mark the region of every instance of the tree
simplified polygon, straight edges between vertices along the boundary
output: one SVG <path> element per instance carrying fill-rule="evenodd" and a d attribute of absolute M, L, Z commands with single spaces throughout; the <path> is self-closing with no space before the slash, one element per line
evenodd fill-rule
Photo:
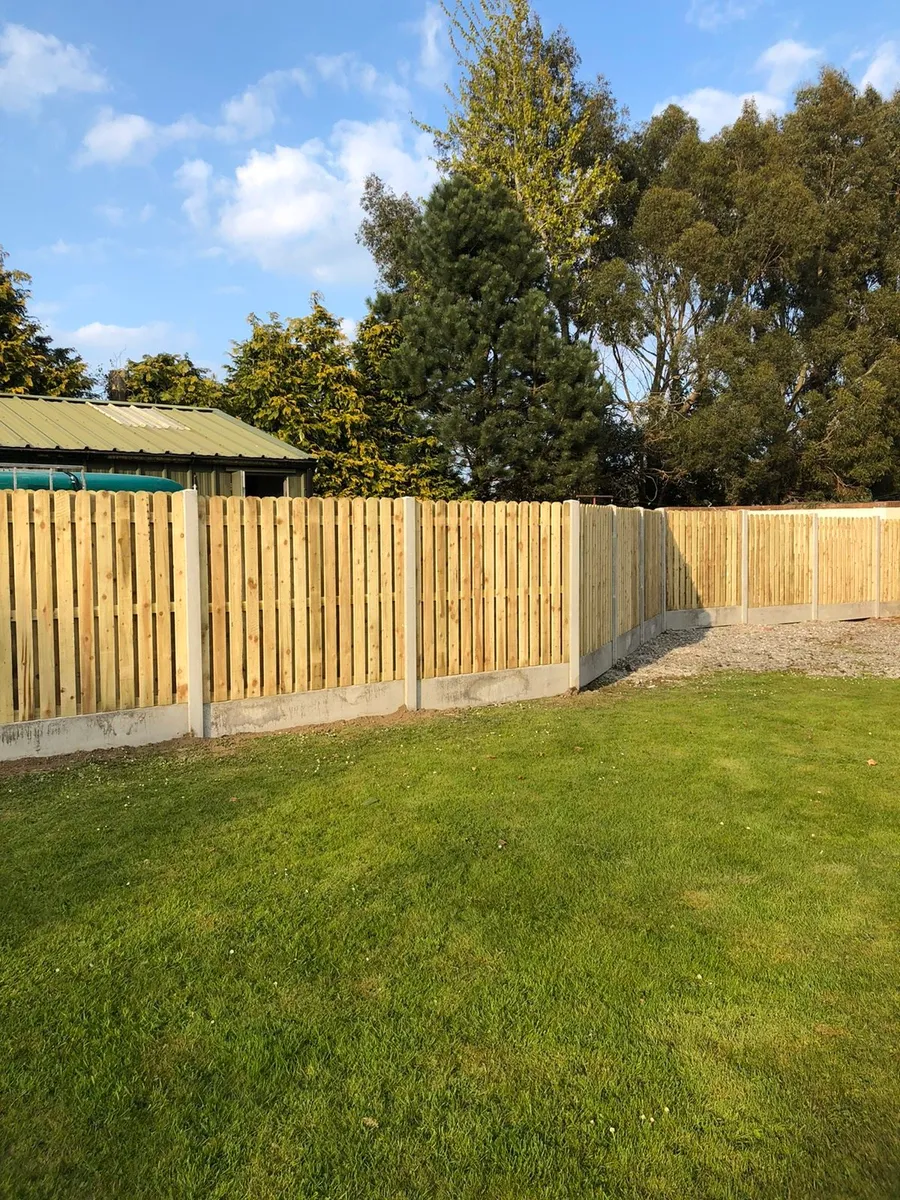
<path fill-rule="evenodd" d="M 123 368 L 110 368 L 106 376 L 106 391 L 108 398 L 136 403 L 158 403 L 215 407 L 221 403 L 222 386 L 208 369 L 197 367 L 187 354 L 159 353 L 154 355 L 145 355 L 139 360 L 128 360 Z"/>
<path fill-rule="evenodd" d="M 451 497 L 458 494 L 458 488 L 450 473 L 447 453 L 435 437 L 427 431 L 421 415 L 405 395 L 392 384 L 391 367 L 401 339 L 401 330 L 396 322 L 383 321 L 371 312 L 360 322 L 352 349 L 352 356 L 363 409 L 382 466 L 381 479 L 372 494 L 409 495 L 434 499 Z"/>
<path fill-rule="evenodd" d="M 479 499 L 555 499 L 605 491 L 610 485 L 610 458 L 621 451 L 604 386 L 597 374 L 595 357 L 585 341 L 565 342 L 546 291 L 546 259 L 518 204 L 498 180 L 481 187 L 464 176 L 453 176 L 433 189 L 408 252 L 417 277 L 416 289 L 379 294 L 373 307 L 380 318 L 397 322 L 401 336 L 390 365 L 392 383 L 421 411 L 426 428 L 448 452 L 458 484 Z"/>
<path fill-rule="evenodd" d="M 602 229 L 596 219 L 617 178 L 609 163 L 595 156 L 601 142 L 598 129 L 610 116 L 607 91 L 602 81 L 592 89 L 575 82 L 578 57 L 569 39 L 560 33 L 545 39 L 540 21 L 526 0 L 460 0 L 456 9 L 445 8 L 462 76 L 443 129 L 421 126 L 434 136 L 443 171 L 461 173 L 482 186 L 497 178 L 517 200 L 549 263 L 551 293 L 558 309 L 563 336 L 579 330 L 578 314 L 572 299 L 579 272 L 586 267 Z"/>
<path fill-rule="evenodd" d="M 433 441 L 413 428 L 414 414 L 382 377 L 383 360 L 390 354 L 392 330 L 377 322 L 362 322 L 355 347 L 350 345 L 337 320 L 314 293 L 309 316 L 282 321 L 274 312 L 266 323 L 250 315 L 251 336 L 233 346 L 225 387 L 225 399 L 231 413 L 307 451 L 317 460 L 316 483 L 319 493 L 365 496 L 395 496 L 413 492 L 424 495 L 446 494 L 449 484 L 441 469 L 441 458 Z"/>
<path fill-rule="evenodd" d="M 54 345 L 38 321 L 29 316 L 27 307 L 30 296 L 30 276 L 21 271 L 6 268 L 7 256 L 0 247 L 0 391 L 24 394 L 58 396 L 82 396 L 92 393 L 94 383 L 86 364 L 74 350 Z"/>

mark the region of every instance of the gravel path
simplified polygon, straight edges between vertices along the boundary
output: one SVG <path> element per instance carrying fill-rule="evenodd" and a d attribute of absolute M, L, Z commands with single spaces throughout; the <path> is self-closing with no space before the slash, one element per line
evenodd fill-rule
<path fill-rule="evenodd" d="M 636 651 L 591 686 L 601 687 L 621 680 L 639 687 L 718 670 L 737 670 L 754 672 L 785 671 L 822 676 L 854 676 L 869 675 L 900 678 L 900 620 L 866 620 L 768 626 L 734 626 L 686 632 L 669 631 Z"/>

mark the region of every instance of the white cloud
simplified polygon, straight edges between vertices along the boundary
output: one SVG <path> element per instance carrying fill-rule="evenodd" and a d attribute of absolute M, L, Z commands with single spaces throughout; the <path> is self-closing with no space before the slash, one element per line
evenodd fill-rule
<path fill-rule="evenodd" d="M 654 115 L 660 113 L 670 104 L 678 105 L 692 115 L 698 122 L 702 136 L 709 137 L 738 119 L 746 102 L 753 101 L 763 116 L 773 113 L 779 115 L 786 109 L 784 98 L 759 91 L 752 91 L 739 94 L 714 88 L 699 88 L 685 95 L 671 97 L 654 108 Z"/>
<path fill-rule="evenodd" d="M 178 330 L 168 322 L 159 320 L 136 326 L 126 326 L 95 321 L 69 331 L 54 330 L 54 336 L 61 344 L 72 346 L 90 360 L 105 356 L 138 358 L 144 354 L 175 348 L 180 350 L 194 342 L 193 336 Z"/>
<path fill-rule="evenodd" d="M 416 27 L 420 37 L 420 50 L 415 79 L 422 85 L 431 88 L 441 88 L 447 76 L 449 67 L 445 43 L 446 31 L 441 9 L 438 4 L 428 3 L 422 18 Z"/>
<path fill-rule="evenodd" d="M 226 141 L 255 138 L 269 132 L 276 122 L 279 106 L 279 91 L 286 87 L 297 86 L 307 95 L 310 91 L 310 84 L 306 72 L 299 68 L 269 73 L 238 96 L 232 98 L 222 106 L 221 123 L 215 128 L 215 135 L 220 139 Z"/>
<path fill-rule="evenodd" d="M 170 124 L 156 123 L 141 115 L 104 109 L 85 136 L 77 159 L 78 165 L 145 163 L 161 150 L 182 141 L 210 138 L 226 142 L 254 139 L 267 133 L 275 123 L 278 111 L 278 90 L 291 84 L 308 91 L 308 78 L 301 69 L 271 72 L 221 106 L 221 122 L 210 126 L 189 114 Z"/>
<path fill-rule="evenodd" d="M 147 162 L 159 149 L 183 140 L 197 138 L 205 132 L 205 127 L 189 115 L 167 125 L 157 124 L 138 114 L 117 114 L 110 109 L 105 109 L 84 137 L 77 161 L 80 165 L 104 164 L 115 165 L 130 162 Z"/>
<path fill-rule="evenodd" d="M 869 87 L 876 89 L 884 97 L 890 97 L 900 85 L 900 45 L 892 41 L 886 41 L 878 48 L 860 83 L 862 89 Z"/>
<path fill-rule="evenodd" d="M 209 222 L 209 206 L 213 168 L 209 163 L 201 159 L 185 161 L 175 174 L 176 185 L 187 194 L 182 206 L 192 225 L 198 228 L 206 226 Z"/>
<path fill-rule="evenodd" d="M 61 92 L 94 93 L 104 90 L 107 85 L 105 77 L 92 65 L 89 50 L 58 40 L 55 36 L 43 34 L 20 25 L 6 24 L 0 34 L 0 108 L 10 111 L 25 111 L 37 109 L 41 100 Z"/>
<path fill-rule="evenodd" d="M 341 332 L 347 340 L 352 342 L 356 337 L 358 326 L 358 322 L 351 318 L 345 317 L 340 320 Z"/>
<path fill-rule="evenodd" d="M 810 69 L 822 56 L 822 51 L 791 39 L 785 39 L 770 46 L 759 58 L 756 63 L 756 70 L 769 73 L 765 89 L 770 93 L 780 95 L 793 89 L 806 75 Z"/>
<path fill-rule="evenodd" d="M 373 66 L 351 52 L 338 55 L 314 57 L 313 63 L 320 78 L 324 81 L 340 88 L 346 92 L 357 91 L 382 101 L 390 108 L 409 109 L 412 103 L 409 91 L 389 76 L 380 72 Z"/>
<path fill-rule="evenodd" d="M 692 0 L 687 15 L 688 22 L 696 25 L 702 30 L 713 31 L 727 24 L 748 18 L 759 8 L 762 0 Z"/>
<path fill-rule="evenodd" d="M 270 153 L 254 151 L 236 171 L 218 218 L 218 238 L 233 251 L 273 270 L 309 272 L 320 280 L 346 279 L 348 273 L 365 277 L 369 269 L 364 251 L 356 244 L 355 233 L 362 215 L 358 204 L 366 176 L 375 170 L 394 189 L 418 195 L 428 192 L 437 176 L 429 157 L 430 141 L 423 135 L 415 138 L 411 146 L 406 145 L 405 127 L 392 120 L 370 122 L 342 121 L 335 126 L 327 143 L 316 139 L 298 147 L 278 146 Z"/>

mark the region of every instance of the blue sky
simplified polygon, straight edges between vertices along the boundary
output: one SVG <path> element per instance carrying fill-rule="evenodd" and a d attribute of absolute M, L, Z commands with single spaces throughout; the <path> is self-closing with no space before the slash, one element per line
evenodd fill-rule
<path fill-rule="evenodd" d="M 247 312 L 302 315 L 315 288 L 341 318 L 359 319 L 373 284 L 373 265 L 355 242 L 361 181 L 374 170 L 397 189 L 424 194 L 435 176 L 428 140 L 411 125 L 410 115 L 439 122 L 451 68 L 439 9 L 425 0 L 375 5 L 354 0 L 299 4 L 276 0 L 251 7 L 243 0 L 161 0 L 145 5 L 99 0 L 0 0 L 0 114 L 4 175 L 0 213 L 0 238 L 12 265 L 33 274 L 34 309 L 56 338 L 77 348 L 95 366 L 162 349 L 187 352 L 199 362 L 220 371 L 232 339 L 244 336 Z M 785 111 L 794 87 L 827 60 L 889 94 L 900 84 L 900 13 L 894 0 L 872 0 L 851 8 L 834 0 L 633 0 L 628 5 L 542 0 L 536 6 L 547 30 L 563 23 L 577 42 L 586 76 L 602 72 L 636 121 L 675 97 L 711 132 L 737 115 L 743 95 L 755 94 L 763 110 Z"/>

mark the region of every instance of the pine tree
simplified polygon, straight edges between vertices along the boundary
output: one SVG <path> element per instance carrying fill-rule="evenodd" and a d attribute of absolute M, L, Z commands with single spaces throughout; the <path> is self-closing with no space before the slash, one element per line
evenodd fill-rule
<path fill-rule="evenodd" d="M 374 308 L 381 318 L 398 321 L 401 337 L 391 368 L 394 385 L 421 410 L 428 429 L 447 450 L 458 483 L 479 499 L 556 499 L 603 491 L 609 486 L 609 459 L 621 449 L 594 354 L 586 343 L 564 341 L 546 290 L 546 259 L 520 208 L 499 181 L 481 187 L 462 176 L 454 176 L 433 189 L 409 251 L 418 280 L 415 290 L 380 294 Z"/>

